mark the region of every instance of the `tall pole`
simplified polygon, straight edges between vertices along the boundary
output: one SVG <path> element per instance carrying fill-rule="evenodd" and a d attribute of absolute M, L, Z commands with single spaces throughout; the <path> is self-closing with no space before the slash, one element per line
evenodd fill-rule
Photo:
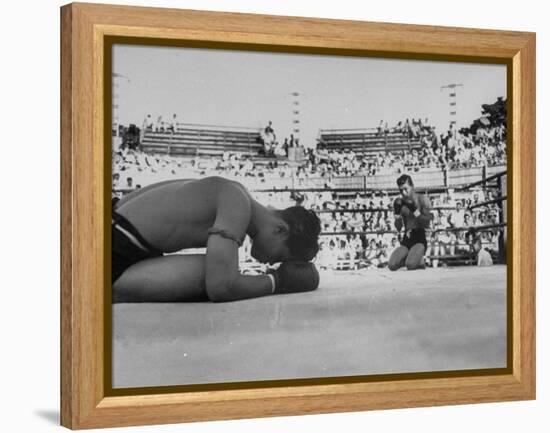
<path fill-rule="evenodd" d="M 119 91 L 122 82 L 130 83 L 130 79 L 125 75 L 114 72 L 112 74 L 112 87 L 113 85 L 112 94 L 112 127 L 118 135 L 119 116 L 120 108 L 120 96 Z"/>
<path fill-rule="evenodd" d="M 301 94 L 298 92 L 291 92 L 292 100 L 292 132 L 296 141 L 300 143 L 300 103 Z"/>
<path fill-rule="evenodd" d="M 457 122 L 457 87 L 463 87 L 463 84 L 459 83 L 452 83 L 447 85 L 441 86 L 440 91 L 444 89 L 448 90 L 449 106 L 449 116 L 450 126 L 456 126 Z"/>

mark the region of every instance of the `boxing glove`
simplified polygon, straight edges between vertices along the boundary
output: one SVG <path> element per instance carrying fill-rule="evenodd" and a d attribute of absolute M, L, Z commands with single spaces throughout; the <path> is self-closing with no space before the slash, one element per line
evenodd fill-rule
<path fill-rule="evenodd" d="M 317 289 L 319 284 L 319 274 L 314 264 L 309 262 L 304 262 L 293 261 L 282 263 L 279 268 L 269 272 L 273 275 L 275 282 L 274 293 L 291 293 L 311 291 Z"/>
<path fill-rule="evenodd" d="M 403 199 L 403 206 L 407 208 L 416 217 L 420 215 L 420 211 L 417 208 L 415 203 L 413 199 L 409 197 Z"/>
<path fill-rule="evenodd" d="M 401 213 L 401 209 L 403 205 L 403 200 L 400 198 L 402 197 L 398 197 L 394 200 L 393 205 L 394 215 L 400 215 Z"/>

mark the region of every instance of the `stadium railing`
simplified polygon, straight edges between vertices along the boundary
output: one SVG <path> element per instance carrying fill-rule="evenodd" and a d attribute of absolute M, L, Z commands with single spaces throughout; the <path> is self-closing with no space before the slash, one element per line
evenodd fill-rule
<path fill-rule="evenodd" d="M 194 174 L 187 170 L 184 175 L 176 175 L 172 177 L 200 178 L 209 175 L 223 176 L 241 182 L 245 187 L 258 192 L 280 192 L 284 191 L 319 192 L 327 191 L 338 192 L 354 192 L 383 190 L 388 191 L 397 189 L 395 182 L 398 174 L 394 173 L 386 173 L 371 175 L 339 176 L 321 176 L 309 177 L 293 176 L 281 177 L 277 175 L 269 176 L 233 176 L 228 173 L 214 170 L 197 169 Z M 459 188 L 474 181 L 482 180 L 506 170 L 506 166 L 495 166 L 493 167 L 475 167 L 451 170 L 426 168 L 415 171 L 404 171 L 413 177 L 416 187 L 420 189 L 433 188 Z M 120 187 L 116 192 L 126 193 L 131 191 Z M 151 179 L 153 183 L 162 179 Z"/>
<path fill-rule="evenodd" d="M 271 190 L 275 191 L 284 188 L 291 190 L 301 189 L 305 190 L 309 189 L 316 193 L 314 190 L 339 190 L 343 189 L 358 190 L 389 190 L 396 189 L 396 178 L 400 175 L 395 173 L 382 173 L 373 175 L 339 176 L 311 177 L 295 177 L 265 179 L 261 183 L 261 187 L 267 191 Z M 451 170 L 438 168 L 424 168 L 417 171 L 405 170 L 404 172 L 409 174 L 414 178 L 415 186 L 420 189 L 437 187 L 446 188 L 457 188 L 475 181 L 483 179 L 506 170 L 505 166 L 488 167 L 484 166 Z M 250 185 L 257 184 L 255 178 L 249 178 Z M 248 182 L 246 177 L 244 182 Z"/>

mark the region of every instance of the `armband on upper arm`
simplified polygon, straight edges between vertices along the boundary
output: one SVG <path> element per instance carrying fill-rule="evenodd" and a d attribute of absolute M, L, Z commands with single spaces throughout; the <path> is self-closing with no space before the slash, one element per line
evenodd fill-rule
<path fill-rule="evenodd" d="M 208 231 L 208 235 L 218 235 L 226 239 L 232 240 L 233 241 L 237 243 L 239 247 L 242 246 L 243 241 L 227 231 L 228 230 L 220 229 L 215 227 L 211 227 Z"/>

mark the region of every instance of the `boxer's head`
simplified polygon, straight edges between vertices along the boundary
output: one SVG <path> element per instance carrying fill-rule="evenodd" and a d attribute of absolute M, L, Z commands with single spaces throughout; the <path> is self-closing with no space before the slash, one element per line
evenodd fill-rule
<path fill-rule="evenodd" d="M 403 198 L 407 198 L 411 197 L 413 192 L 414 192 L 414 185 L 412 179 L 409 175 L 405 174 L 402 174 L 397 180 L 397 185 L 399 189 L 400 193 Z"/>
<path fill-rule="evenodd" d="M 320 230 L 320 221 L 315 213 L 300 206 L 295 206 L 282 210 L 273 210 L 273 217 L 257 228 L 252 244 L 251 255 L 257 260 L 264 263 L 274 263 L 288 261 L 309 261 L 313 259 L 319 250 L 318 241 Z"/>

